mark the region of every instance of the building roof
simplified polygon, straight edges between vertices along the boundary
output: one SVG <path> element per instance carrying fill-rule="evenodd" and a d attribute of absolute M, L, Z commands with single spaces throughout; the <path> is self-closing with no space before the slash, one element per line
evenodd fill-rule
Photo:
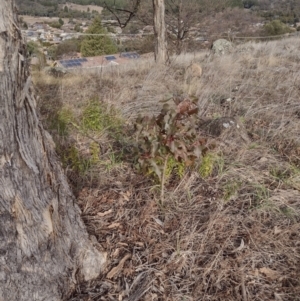
<path fill-rule="evenodd" d="M 83 58 L 79 57 L 74 57 L 66 59 L 61 60 L 58 62 L 60 67 L 63 67 L 68 69 L 83 68 L 96 68 L 103 67 L 116 66 L 121 65 L 127 63 L 132 60 L 141 58 L 140 57 L 140 55 L 135 52 L 122 52 L 124 53 L 116 54 L 99 56 L 91 57 L 87 57 Z"/>

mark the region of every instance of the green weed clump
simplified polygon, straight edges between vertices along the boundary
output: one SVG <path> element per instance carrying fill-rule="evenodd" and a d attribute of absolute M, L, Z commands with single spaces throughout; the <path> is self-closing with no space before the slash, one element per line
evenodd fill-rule
<path fill-rule="evenodd" d="M 63 107 L 62 109 L 57 112 L 55 116 L 51 121 L 50 129 L 53 130 L 55 130 L 59 136 L 66 136 L 70 133 L 68 131 L 69 129 L 69 125 L 72 121 L 73 123 L 74 117 L 72 112 L 70 109 L 66 108 Z"/>
<path fill-rule="evenodd" d="M 98 143 L 94 142 L 92 142 L 89 147 L 90 151 L 91 158 L 90 159 L 92 164 L 98 164 L 100 161 L 99 154 L 100 156 L 100 148 Z"/>
<path fill-rule="evenodd" d="M 177 161 L 173 156 L 169 156 L 167 161 L 165 173 L 166 173 L 166 179 L 168 179 L 171 177 L 172 173 L 176 174 L 180 179 L 182 179 L 187 169 L 186 165 L 182 162 Z"/>
<path fill-rule="evenodd" d="M 83 111 L 81 125 L 83 130 L 88 130 L 97 132 L 101 132 L 105 130 L 109 132 L 114 134 L 118 134 L 121 129 L 122 121 L 117 112 L 113 107 L 109 107 L 108 105 L 95 100 L 94 100 L 88 104 Z"/>
<path fill-rule="evenodd" d="M 199 174 L 200 172 L 201 177 L 205 178 L 209 177 L 212 173 L 214 168 L 215 163 L 215 159 L 213 155 L 211 153 L 207 153 L 202 159 L 201 164 L 199 170 Z"/>

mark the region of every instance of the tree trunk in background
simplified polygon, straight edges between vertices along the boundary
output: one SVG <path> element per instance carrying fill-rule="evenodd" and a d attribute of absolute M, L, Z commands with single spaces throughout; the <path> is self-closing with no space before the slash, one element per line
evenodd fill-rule
<path fill-rule="evenodd" d="M 36 115 L 36 106 L 30 79 L 27 62 L 25 55 L 26 50 L 21 35 L 15 10 L 11 0 L 0 0 L 0 301 L 50 301 L 63 300 L 71 293 L 77 279 L 87 281 L 98 276 L 105 262 L 105 255 L 99 251 L 99 246 L 90 242 L 85 228 L 80 217 L 80 210 L 74 203 L 74 198 L 55 154 L 53 142 L 49 134 L 45 132 Z"/>
<path fill-rule="evenodd" d="M 154 23 L 155 45 L 155 59 L 157 63 L 166 63 L 168 58 L 167 57 L 167 42 L 166 37 L 165 16 L 165 5 L 164 0 L 153 0 L 153 5 L 154 13 L 153 20 L 154 18 Z"/>
<path fill-rule="evenodd" d="M 180 0 L 178 6 L 177 24 L 177 31 L 176 48 L 176 54 L 179 55 L 181 54 L 182 50 L 184 34 L 184 25 L 182 15 L 182 9 L 183 5 L 182 0 Z"/>

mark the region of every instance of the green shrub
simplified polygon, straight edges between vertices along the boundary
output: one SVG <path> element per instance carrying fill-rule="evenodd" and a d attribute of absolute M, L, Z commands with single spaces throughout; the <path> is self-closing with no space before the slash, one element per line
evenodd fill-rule
<path fill-rule="evenodd" d="M 80 52 L 81 45 L 82 39 L 81 39 L 71 38 L 73 39 L 66 40 L 62 42 L 57 46 L 56 45 L 55 51 L 53 55 L 55 58 L 60 57 L 61 57 L 64 55 L 68 55 Z"/>
<path fill-rule="evenodd" d="M 286 33 L 290 33 L 291 31 L 290 27 L 278 20 L 274 20 L 268 23 L 264 26 L 264 29 L 267 35 L 273 36 L 276 35 L 281 35 Z"/>
<path fill-rule="evenodd" d="M 93 22 L 86 32 L 86 33 L 93 34 L 91 35 L 85 36 L 85 37 L 82 42 L 81 47 L 81 52 L 82 56 L 86 57 L 91 56 L 97 56 L 107 54 L 113 54 L 117 52 L 118 50 L 116 45 L 115 44 L 108 35 L 105 35 L 107 32 L 102 26 L 100 18 L 95 18 Z M 95 35 L 99 33 L 99 36 Z"/>
<path fill-rule="evenodd" d="M 48 23 L 49 26 L 55 28 L 60 29 L 62 26 L 62 24 L 57 21 L 58 22 L 54 22 Z"/>

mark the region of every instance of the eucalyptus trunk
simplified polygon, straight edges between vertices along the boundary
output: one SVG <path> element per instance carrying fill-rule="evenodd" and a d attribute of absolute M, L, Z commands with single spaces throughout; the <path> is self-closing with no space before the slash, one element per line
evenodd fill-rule
<path fill-rule="evenodd" d="M 26 47 L 21 35 L 15 8 L 11 0 L 0 0 L 0 301 L 48 301 L 64 300 L 71 294 L 77 281 L 87 281 L 99 276 L 105 262 L 105 254 L 100 251 L 99 245 L 90 242 L 85 228 L 80 216 L 80 210 L 74 202 L 74 198 L 55 152 L 53 142 L 50 136 L 43 128 L 37 116 L 35 96 L 32 88 L 26 55 Z"/>
<path fill-rule="evenodd" d="M 153 0 L 154 18 L 153 17 L 154 23 L 155 45 L 155 59 L 157 63 L 166 63 L 168 59 L 167 54 L 167 41 L 166 36 L 165 15 L 165 5 L 164 0 Z"/>

